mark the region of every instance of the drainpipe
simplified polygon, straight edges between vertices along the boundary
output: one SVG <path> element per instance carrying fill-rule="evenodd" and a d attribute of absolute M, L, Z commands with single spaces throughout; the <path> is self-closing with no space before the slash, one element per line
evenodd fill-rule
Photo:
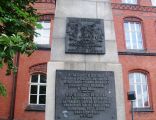
<path fill-rule="evenodd" d="M 11 100 L 10 105 L 10 109 L 9 116 L 8 120 L 14 120 L 14 116 L 15 104 L 16 95 L 17 81 L 18 69 L 16 75 L 15 73 L 14 75 L 13 73 L 13 78 L 12 89 Z M 15 57 L 15 62 L 14 62 L 17 67 L 18 68 L 19 66 L 19 59 L 20 55 L 18 52 Z"/>

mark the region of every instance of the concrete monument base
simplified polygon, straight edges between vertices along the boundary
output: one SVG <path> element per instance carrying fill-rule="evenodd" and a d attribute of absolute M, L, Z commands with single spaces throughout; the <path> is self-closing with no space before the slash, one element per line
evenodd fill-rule
<path fill-rule="evenodd" d="M 117 116 L 117 120 L 125 120 L 125 110 L 124 101 L 123 84 L 122 75 L 121 66 L 120 64 L 102 63 L 88 62 L 90 63 L 80 62 L 49 62 L 48 65 L 48 75 L 47 80 L 48 78 L 47 87 L 47 97 L 48 99 L 46 101 L 46 120 L 55 120 L 55 86 L 56 74 L 56 70 L 75 70 L 92 71 L 114 71 L 115 75 L 115 82 L 116 100 Z"/>
<path fill-rule="evenodd" d="M 48 63 L 47 82 L 46 110 L 46 120 L 107 120 L 125 120 L 125 116 L 124 95 L 123 91 L 122 68 L 119 62 L 116 42 L 114 28 L 112 13 L 111 4 L 111 0 L 57 0 L 56 7 L 53 36 L 52 47 L 51 61 Z M 63 87 L 55 88 L 56 86 L 55 81 L 57 84 L 57 74 L 56 70 L 70 70 L 69 74 L 75 70 L 78 71 L 93 71 L 89 74 L 95 73 L 100 74 L 96 71 L 103 71 L 104 74 L 109 71 L 113 72 L 113 79 L 115 82 L 115 93 L 113 97 L 115 101 L 116 105 L 113 102 L 115 114 L 112 118 L 108 117 L 103 109 L 101 109 L 102 113 L 98 107 L 98 111 L 96 108 L 92 111 L 98 113 L 98 115 L 94 115 L 94 117 L 82 117 L 78 118 L 76 113 L 71 115 L 73 117 L 68 118 L 65 110 L 64 118 L 60 117 L 56 118 L 55 113 L 56 111 L 60 111 L 59 106 L 55 107 L 55 103 L 57 103 L 55 99 L 59 100 L 59 97 L 55 94 L 55 90 L 61 89 L 63 93 Z M 76 104 L 73 106 L 72 102 L 76 102 L 68 99 L 67 107 L 74 107 Z M 99 91 L 100 94 L 105 89 L 98 88 L 94 91 Z M 72 110 L 67 108 L 62 103 L 61 107 L 65 109 Z M 79 109 L 84 109 L 81 106 L 76 112 L 83 112 Z M 102 83 L 106 79 L 104 75 L 103 79 L 100 78 Z M 86 77 L 84 73 L 84 78 L 78 80 L 82 81 Z M 108 114 L 112 114 L 112 112 L 107 110 Z M 100 79 L 95 77 L 95 81 Z M 78 102 L 78 106 L 80 106 L 81 102 Z M 86 79 L 92 79 L 90 76 Z M 104 96 L 97 96 L 103 98 L 104 100 Z M 67 76 L 66 81 L 69 82 Z M 77 80 L 77 77 L 72 77 Z M 63 80 L 60 77 L 59 80 Z M 101 117 L 102 114 L 105 117 Z M 80 95 L 82 92 L 80 90 Z M 101 104 L 96 104 L 99 106 Z M 63 75 L 60 76 L 63 77 Z"/>

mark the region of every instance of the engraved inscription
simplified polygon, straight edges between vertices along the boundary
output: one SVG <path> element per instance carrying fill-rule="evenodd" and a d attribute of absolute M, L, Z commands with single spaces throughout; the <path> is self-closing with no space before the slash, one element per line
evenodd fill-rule
<path fill-rule="evenodd" d="M 104 40 L 104 24 L 102 19 L 97 19 L 79 18 L 67 18 L 66 33 L 66 48 L 65 52 L 68 53 L 86 54 L 103 54 L 105 53 Z"/>
<path fill-rule="evenodd" d="M 115 96 L 114 73 L 109 71 L 87 71 L 61 70 L 57 70 L 56 73 L 56 106 L 55 119 L 58 120 L 65 120 L 63 119 L 72 120 L 103 120 L 104 117 L 108 120 L 116 120 L 116 111 Z"/>

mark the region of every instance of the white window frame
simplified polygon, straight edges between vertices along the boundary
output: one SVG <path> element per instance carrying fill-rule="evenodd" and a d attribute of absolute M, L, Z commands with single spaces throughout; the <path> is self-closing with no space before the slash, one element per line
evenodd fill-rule
<path fill-rule="evenodd" d="M 149 94 L 148 86 L 147 75 L 140 72 L 134 72 L 129 74 L 129 82 L 130 85 L 130 86 L 133 86 L 134 89 L 131 89 L 131 87 L 130 88 L 130 91 L 135 91 L 136 96 L 136 100 L 134 100 L 134 102 L 133 107 L 136 108 L 149 108 L 150 107 Z M 145 106 L 145 100 L 144 95 L 148 96 L 147 97 L 148 106 Z M 141 86 L 141 93 L 139 96 L 138 91 L 137 86 L 139 86 L 137 85 Z M 140 95 L 141 99 L 142 106 L 139 106 L 139 99 L 138 99 Z M 139 83 L 136 79 L 136 75 L 139 75 L 140 79 L 140 81 Z M 148 91 L 144 92 L 143 87 L 144 86 L 146 86 L 146 90 Z M 143 82 L 143 81 L 143 75 L 145 79 L 144 78 L 145 82 Z M 130 82 L 130 81 L 133 81 L 134 80 L 134 84 L 133 82 Z M 133 78 L 133 80 L 131 78 L 132 76 Z"/>
<path fill-rule="evenodd" d="M 144 49 L 143 42 L 142 32 L 141 23 L 139 22 L 129 21 L 125 21 L 124 24 L 124 30 L 125 36 L 126 48 L 129 49 L 143 50 Z M 135 43 L 133 39 L 134 36 L 133 36 L 135 33 L 135 41 L 136 39 Z M 127 29 L 126 25 L 128 25 L 128 29 Z M 139 26 L 139 27 L 136 26 L 140 25 Z M 129 37 L 126 36 L 128 35 Z M 134 30 L 133 28 L 134 26 Z M 140 35 L 140 39 L 139 37 Z M 129 41 L 131 42 L 128 42 Z"/>
<path fill-rule="evenodd" d="M 137 4 L 137 1 L 139 0 L 122 0 L 122 3 L 129 4 Z"/>
<path fill-rule="evenodd" d="M 152 6 L 156 6 L 156 0 L 151 0 Z"/>
<path fill-rule="evenodd" d="M 35 29 L 35 32 L 39 33 L 38 34 L 38 36 L 34 36 L 34 43 L 41 45 L 49 45 L 50 43 L 50 29 L 51 25 L 50 21 L 40 21 L 42 22 L 37 22 L 42 25 L 42 28 L 40 29 Z M 47 31 L 49 32 L 46 34 L 44 34 L 45 29 Z"/>
<path fill-rule="evenodd" d="M 39 104 L 39 97 L 40 95 L 45 95 L 46 98 L 46 94 L 41 94 L 39 92 L 40 91 L 40 86 L 45 86 L 46 87 L 46 83 L 40 83 L 40 77 L 41 75 L 45 75 L 46 76 L 46 74 L 42 74 L 42 73 L 36 73 L 31 75 L 31 77 L 30 77 L 30 83 L 29 83 L 30 85 L 29 85 L 29 105 L 45 105 L 45 104 Z M 35 103 L 30 103 L 31 100 L 30 100 L 31 95 L 37 95 L 37 103 L 35 104 Z M 37 94 L 31 94 L 31 87 L 33 85 L 37 86 Z M 37 83 L 33 83 L 31 82 L 32 79 L 31 79 L 33 75 L 38 75 L 38 82 Z M 45 101 L 45 102 L 47 102 Z M 46 100 L 46 99 L 45 99 Z"/>

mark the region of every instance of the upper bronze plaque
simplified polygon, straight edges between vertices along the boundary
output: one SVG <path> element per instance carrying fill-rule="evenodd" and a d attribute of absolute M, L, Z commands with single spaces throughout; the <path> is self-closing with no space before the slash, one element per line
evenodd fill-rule
<path fill-rule="evenodd" d="M 104 35 L 104 21 L 101 19 L 97 19 L 79 18 L 67 18 L 66 33 L 66 43 L 65 47 L 66 47 L 65 51 L 66 53 L 83 54 L 105 54 L 105 50 Z"/>

